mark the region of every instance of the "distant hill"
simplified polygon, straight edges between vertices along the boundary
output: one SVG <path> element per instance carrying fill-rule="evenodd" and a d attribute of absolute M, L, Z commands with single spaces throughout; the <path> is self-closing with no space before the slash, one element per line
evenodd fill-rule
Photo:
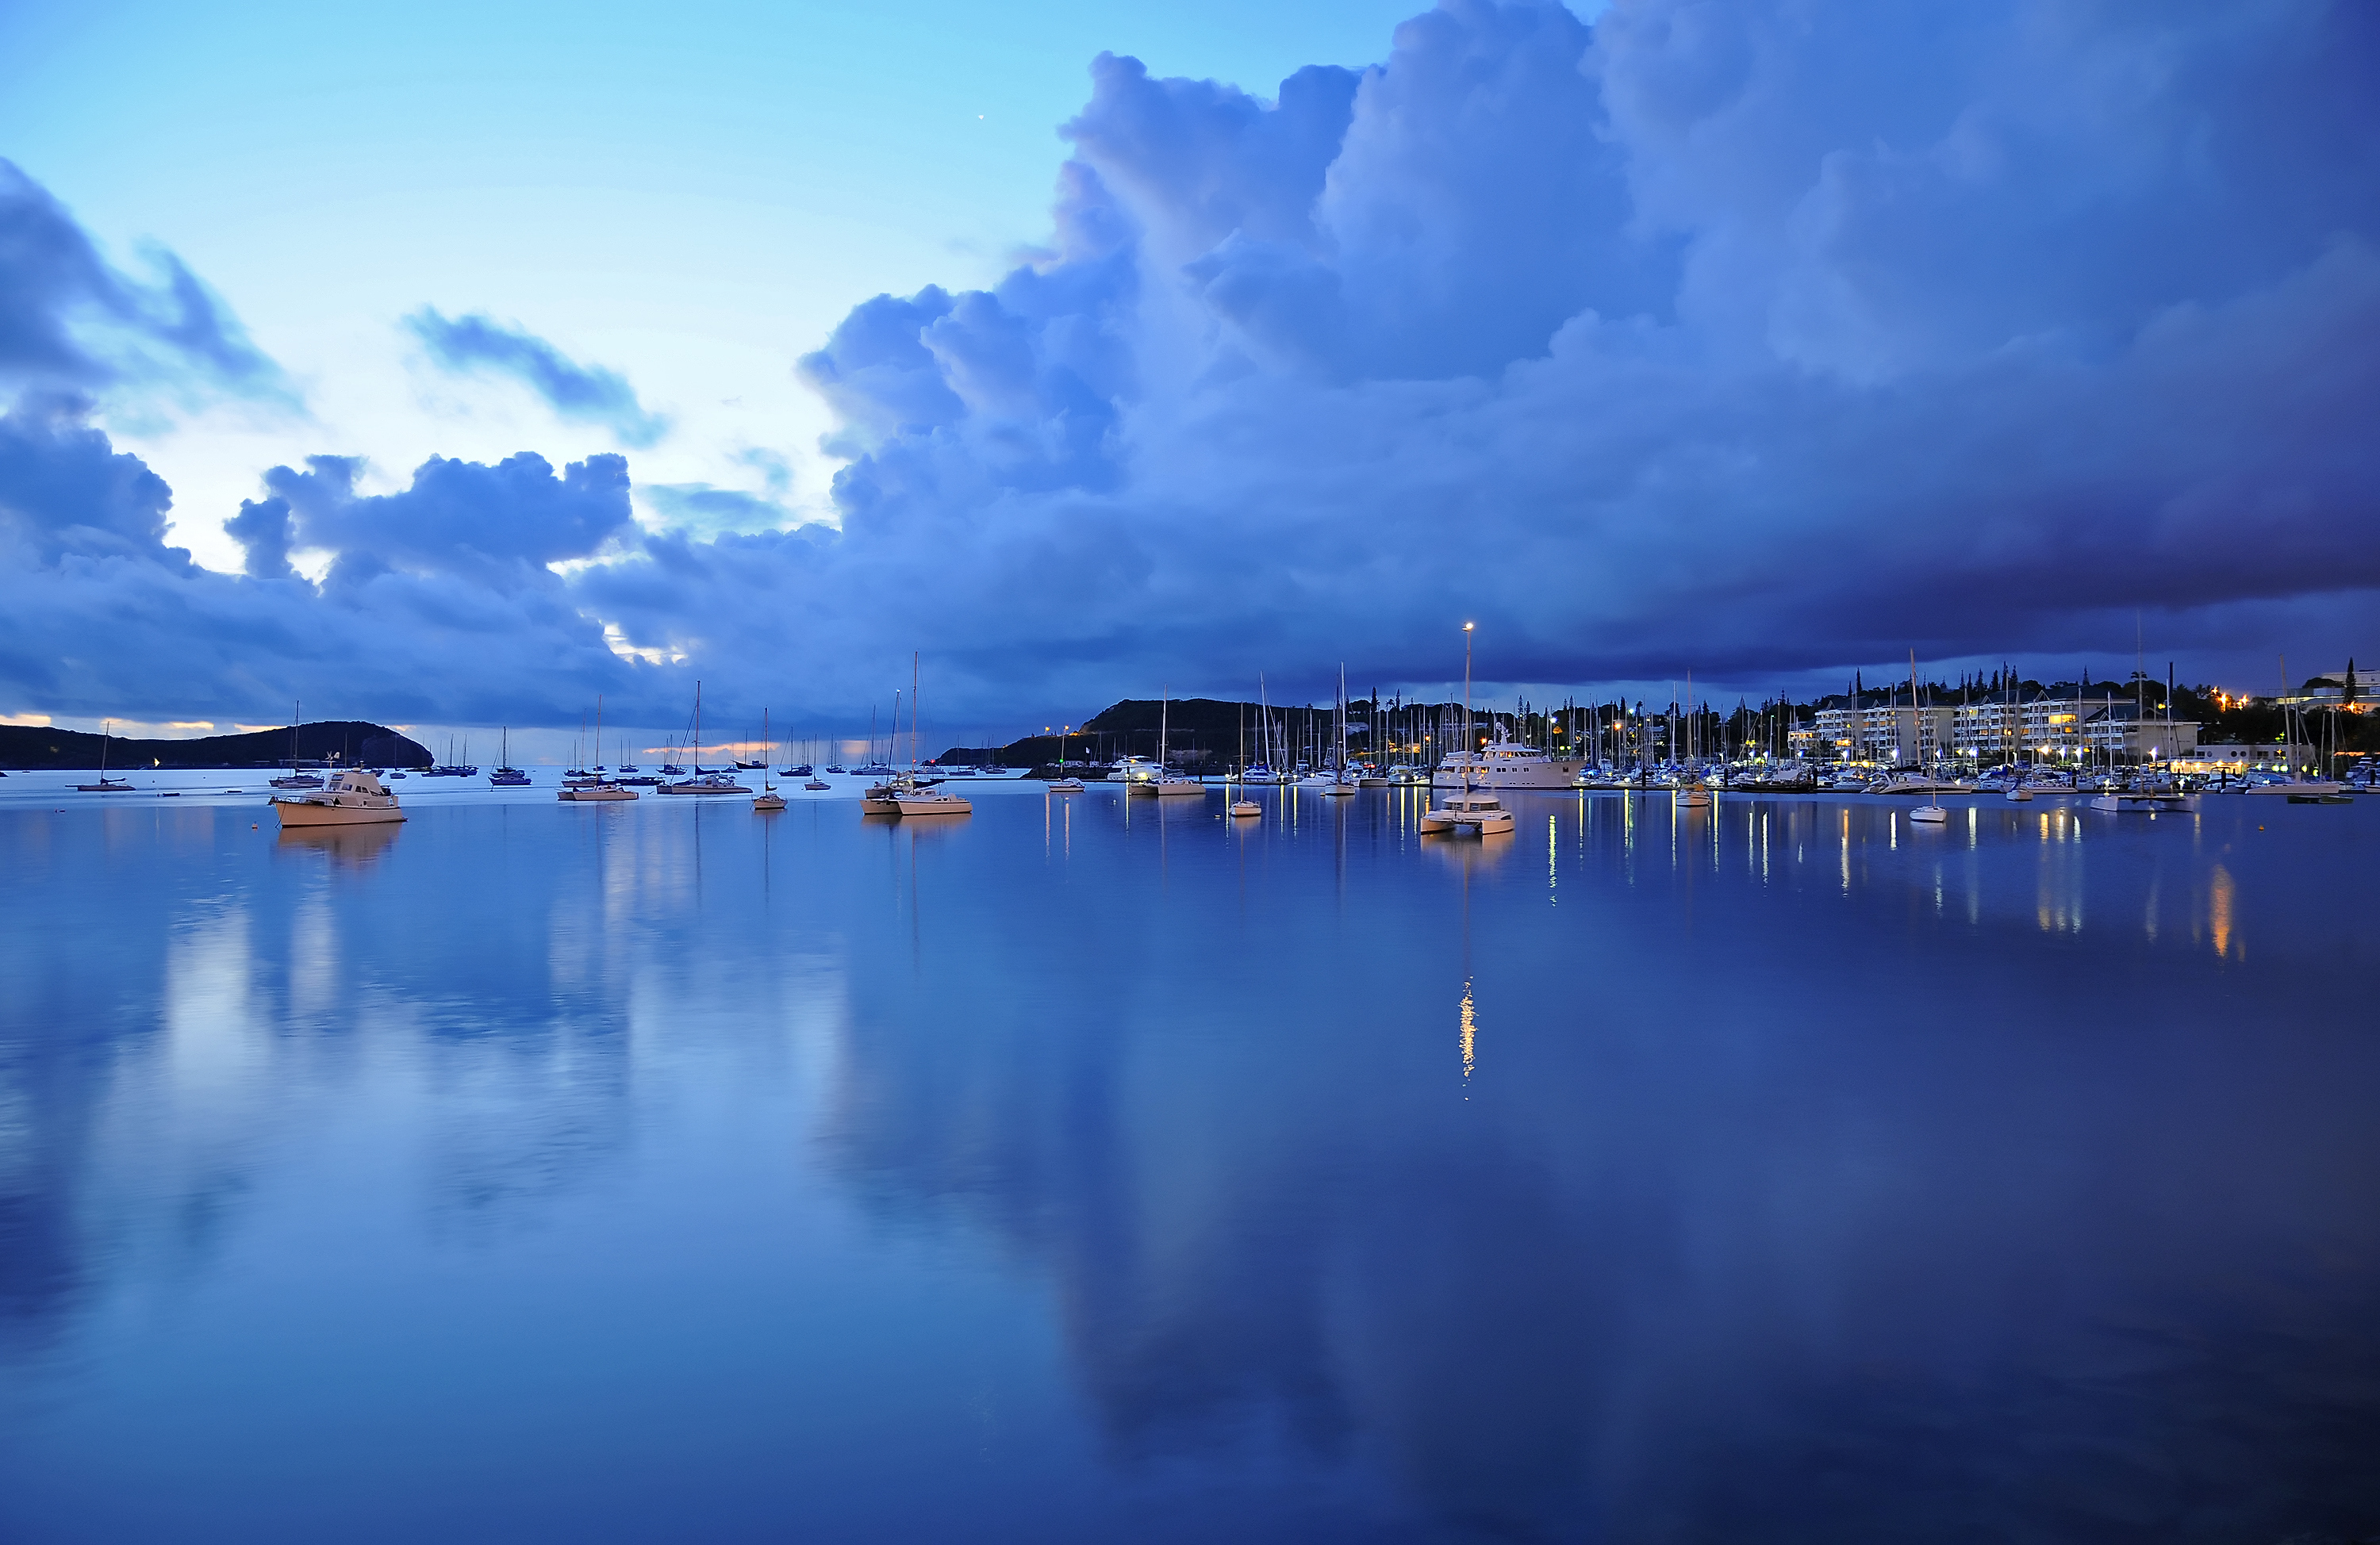
<path fill-rule="evenodd" d="M 104 764 L 111 768 L 179 768 L 264 766 L 285 762 L 292 755 L 292 731 L 285 729 L 190 739 L 151 740 L 107 736 Z M 417 742 L 383 726 L 365 721 L 308 722 L 298 729 L 295 753 L 300 759 L 382 767 L 427 767 L 433 762 L 429 751 Z M 102 735 L 47 727 L 0 726 L 0 766 L 29 769 L 92 769 L 102 766 Z"/>
<path fill-rule="evenodd" d="M 1107 761 L 1132 754 L 1155 757 L 1161 717 L 1175 763 L 1184 766 L 1223 765 L 1237 759 L 1243 725 L 1254 737 L 1260 709 L 1257 704 L 1187 697 L 1166 704 L 1158 700 L 1123 700 L 1077 725 L 1065 746 L 1071 759 Z M 939 759 L 941 763 L 1037 766 L 1057 761 L 1059 735 L 1029 736 L 1002 747 L 949 747 Z M 1286 718 L 1292 744 L 1303 745 L 1311 730 L 1327 734 L 1331 721 L 1330 706 L 1273 704 L 1269 710 L 1277 723 Z M 1360 741 L 1371 705 L 1365 699 L 1351 703 L 1351 735 Z M 1251 742 L 1252 754 L 1261 751 Z"/>

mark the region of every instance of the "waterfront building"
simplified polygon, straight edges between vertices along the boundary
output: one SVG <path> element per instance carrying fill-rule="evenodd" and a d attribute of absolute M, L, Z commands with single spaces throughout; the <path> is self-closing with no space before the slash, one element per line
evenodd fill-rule
<path fill-rule="evenodd" d="M 2090 711 L 2082 726 L 2085 744 L 2094 756 L 2105 757 L 2112 753 L 2118 762 L 2177 761 L 2197 748 L 2200 726 L 2194 721 L 2166 721 L 2154 710 L 2143 713 L 2137 704 L 2119 701 Z"/>
<path fill-rule="evenodd" d="M 1914 709 L 1906 705 L 1859 706 L 1848 696 L 1823 699 L 1807 730 L 1797 726 L 1788 736 L 1794 754 L 1807 760 L 1926 765 L 1938 759 L 1953 742 L 1956 706 L 1929 703 Z"/>

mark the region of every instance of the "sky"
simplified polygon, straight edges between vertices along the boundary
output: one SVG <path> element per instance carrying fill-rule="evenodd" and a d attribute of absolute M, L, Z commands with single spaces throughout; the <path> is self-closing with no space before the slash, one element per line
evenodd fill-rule
<path fill-rule="evenodd" d="M 2351 3 L 1810 5 L 1803 0 L 1342 4 L 312 7 L 127 5 L 0 9 L 0 718 L 190 729 L 342 716 L 418 726 L 576 730 L 601 694 L 614 723 L 676 728 L 700 679 L 715 723 L 852 730 L 921 665 L 929 739 L 1003 737 L 1159 693 L 1327 700 L 1342 661 L 1356 689 L 1449 693 L 1474 620 L 1481 695 L 1665 697 L 1687 671 L 1719 702 L 1905 670 L 2123 674 L 2134 661 L 2248 691 L 2379 652 L 2380 12 Z"/>

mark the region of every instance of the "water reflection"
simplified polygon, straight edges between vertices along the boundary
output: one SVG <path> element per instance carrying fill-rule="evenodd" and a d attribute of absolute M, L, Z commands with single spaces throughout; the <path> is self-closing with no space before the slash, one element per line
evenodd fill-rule
<path fill-rule="evenodd" d="M 326 856 L 335 864 L 358 867 L 374 862 L 395 844 L 403 827 L 396 823 L 347 827 L 281 827 L 275 841 L 280 850 L 310 851 Z"/>
<path fill-rule="evenodd" d="M 269 1475 L 283 1510 L 248 1537 L 353 1535 L 357 1491 L 462 1498 L 493 1539 L 550 1506 L 579 1539 L 652 1537 L 627 1481 L 709 1498 L 715 1537 L 1640 1539 L 2264 1538 L 2353 1526 L 2380 1505 L 2364 1457 L 2380 1408 L 2380 1141 L 2366 1116 L 2380 1050 L 2337 1011 L 2240 1020 L 2230 1005 L 2296 1001 L 2371 964 L 2367 811 L 2277 839 L 2234 816 L 2094 827 L 2079 812 L 1978 808 L 1937 832 L 1884 805 L 1723 798 L 1707 813 L 1619 795 L 1516 800 L 1527 838 L 1421 841 L 1407 790 L 1317 806 L 1277 790 L 1263 818 L 985 792 L 968 823 L 867 825 L 847 806 L 762 823 L 743 811 L 443 809 L 365 863 L 301 863 L 243 822 L 0 822 L 0 850 L 26 878 L 1 929 L 0 1190 L 0 1354 L 32 1404 L 0 1395 L 0 1489 L 18 1522 L 127 1518 L 161 1461 L 103 1434 L 152 1425 L 220 1434 L 177 1505 L 231 1518 Z M 322 1306 L 300 1334 L 261 1303 Z M 489 1422 L 468 1454 L 438 1434 Z"/>

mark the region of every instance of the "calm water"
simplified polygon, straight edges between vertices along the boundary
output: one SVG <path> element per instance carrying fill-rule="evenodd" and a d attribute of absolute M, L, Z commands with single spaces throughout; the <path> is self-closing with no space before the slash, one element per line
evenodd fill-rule
<path fill-rule="evenodd" d="M 963 824 L 869 824 L 843 798 L 758 818 L 743 802 L 577 807 L 413 785 L 408 826 L 326 843 L 282 839 L 253 797 L 96 800 L 20 774 L 0 792 L 0 1536 L 12 1540 L 2243 1540 L 2380 1529 L 2380 809 L 2214 799 L 2197 818 L 1984 803 L 1929 831 L 1884 801 L 1727 801 L 1710 816 L 1608 796 L 1523 796 L 1513 839 L 1424 841 L 1408 792 L 1269 801 L 1267 819 L 1227 829 L 1218 810 L 988 789 Z"/>

